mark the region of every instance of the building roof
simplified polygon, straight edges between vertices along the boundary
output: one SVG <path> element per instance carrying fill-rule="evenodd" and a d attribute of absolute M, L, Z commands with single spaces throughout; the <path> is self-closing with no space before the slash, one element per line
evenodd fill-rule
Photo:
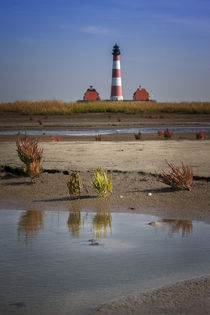
<path fill-rule="evenodd" d="M 98 100 L 100 99 L 99 94 L 93 87 L 94 86 L 90 86 L 90 88 L 88 88 L 84 95 L 83 100 L 89 101 L 93 101 Z"/>
<path fill-rule="evenodd" d="M 139 86 L 139 87 L 135 92 L 133 95 L 133 99 L 136 100 L 149 100 L 149 94 L 146 90 L 146 89 L 140 87 L 142 86 Z"/>

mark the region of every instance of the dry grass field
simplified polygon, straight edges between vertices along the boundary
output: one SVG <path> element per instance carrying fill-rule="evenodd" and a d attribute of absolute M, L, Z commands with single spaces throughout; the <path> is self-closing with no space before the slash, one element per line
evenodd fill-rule
<path fill-rule="evenodd" d="M 107 101 L 85 102 L 64 102 L 56 100 L 45 100 L 41 101 L 18 101 L 10 103 L 0 103 L 0 112 L 18 112 L 24 114 L 36 114 L 43 115 L 47 114 L 68 115 L 75 113 L 87 113 L 108 112 L 112 113 L 116 112 L 127 113 L 169 113 L 204 114 L 210 114 L 210 102 L 199 102 L 163 103 L 151 101 L 142 102 L 136 101 L 125 101 L 121 102 Z"/>

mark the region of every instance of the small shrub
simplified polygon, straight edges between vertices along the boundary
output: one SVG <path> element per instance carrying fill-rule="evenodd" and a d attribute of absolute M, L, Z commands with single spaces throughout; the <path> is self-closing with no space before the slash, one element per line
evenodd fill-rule
<path fill-rule="evenodd" d="M 168 174 L 167 174 L 164 172 L 158 176 L 159 181 L 160 181 L 170 186 L 174 189 L 179 190 L 187 190 L 191 191 L 191 190 L 193 186 L 193 172 L 192 168 L 187 165 L 185 166 L 182 161 L 182 169 L 180 169 L 177 167 L 176 167 L 171 163 L 169 163 L 166 159 L 166 162 L 171 169 L 172 171 Z"/>
<path fill-rule="evenodd" d="M 167 139 L 165 140 L 171 139 L 171 138 L 173 134 L 173 132 L 168 129 L 170 128 L 168 128 L 163 132 L 160 130 L 157 131 L 158 136 L 162 139 Z"/>
<path fill-rule="evenodd" d="M 173 133 L 172 131 L 171 131 L 167 128 L 164 132 L 163 134 L 164 138 L 168 140 L 169 139 L 172 137 Z"/>
<path fill-rule="evenodd" d="M 38 121 L 41 126 L 43 122 L 43 121 L 44 120 L 40 119 Z"/>
<path fill-rule="evenodd" d="M 138 133 L 134 133 L 134 136 L 136 140 L 140 140 L 141 138 L 141 132 L 139 131 Z"/>
<path fill-rule="evenodd" d="M 61 137 L 59 136 L 56 137 L 57 142 L 60 142 L 61 141 Z"/>
<path fill-rule="evenodd" d="M 81 180 L 79 175 L 78 172 L 72 172 L 70 176 L 69 177 L 67 184 L 67 185 L 69 192 L 70 195 L 78 196 L 79 194 L 79 197 L 81 192 L 82 186 L 82 180 Z"/>
<path fill-rule="evenodd" d="M 98 134 L 100 135 L 96 135 L 95 139 L 97 140 L 95 141 L 101 141 L 102 139 L 102 135 Z"/>
<path fill-rule="evenodd" d="M 205 136 L 204 137 L 204 132 L 202 131 L 200 131 L 196 133 L 196 139 L 200 140 L 204 140 Z"/>
<path fill-rule="evenodd" d="M 55 141 L 55 136 L 54 135 L 50 135 L 50 139 L 51 141 Z"/>
<path fill-rule="evenodd" d="M 112 191 L 112 176 L 111 174 L 109 179 L 108 179 L 106 171 L 102 171 L 101 168 L 99 168 L 95 171 L 94 172 L 92 180 L 92 186 L 95 191 L 97 194 L 102 196 L 105 197 Z"/>
<path fill-rule="evenodd" d="M 163 132 L 160 130 L 158 130 L 157 133 L 159 137 L 162 137 L 163 136 Z"/>
<path fill-rule="evenodd" d="M 16 143 L 18 156 L 20 159 L 25 165 L 25 171 L 32 179 L 39 175 L 41 171 L 41 167 L 40 165 L 43 154 L 43 150 L 38 147 L 38 140 L 33 138 L 26 135 L 23 137 L 17 137 L 16 139 Z"/>

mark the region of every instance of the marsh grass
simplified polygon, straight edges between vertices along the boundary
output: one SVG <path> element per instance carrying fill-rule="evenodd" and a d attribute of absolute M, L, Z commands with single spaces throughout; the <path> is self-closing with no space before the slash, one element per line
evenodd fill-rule
<path fill-rule="evenodd" d="M 210 102 L 192 102 L 170 103 L 162 103 L 151 101 L 142 102 L 128 101 L 120 102 L 122 101 L 109 101 L 83 102 L 64 102 L 56 100 L 45 100 L 41 101 L 18 101 L 11 103 L 0 103 L 0 112 L 19 112 L 23 114 L 32 115 L 45 115 L 47 118 L 49 114 L 70 115 L 76 113 L 87 113 L 106 112 L 113 113 L 117 112 L 124 113 L 175 113 L 198 114 L 210 114 Z"/>

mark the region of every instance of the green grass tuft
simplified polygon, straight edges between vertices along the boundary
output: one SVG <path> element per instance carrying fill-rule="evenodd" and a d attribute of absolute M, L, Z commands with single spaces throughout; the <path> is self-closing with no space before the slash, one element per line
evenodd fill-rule
<path fill-rule="evenodd" d="M 107 197 L 108 193 L 110 193 L 112 190 L 112 176 L 111 174 L 109 179 L 108 179 L 106 171 L 101 170 L 101 168 L 99 168 L 95 171 L 94 172 L 92 180 L 92 184 L 93 188 L 98 195 L 105 197 Z"/>

